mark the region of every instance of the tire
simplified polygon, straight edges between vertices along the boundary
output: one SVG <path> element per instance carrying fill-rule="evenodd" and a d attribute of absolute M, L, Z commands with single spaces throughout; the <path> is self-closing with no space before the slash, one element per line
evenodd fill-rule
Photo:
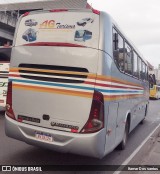
<path fill-rule="evenodd" d="M 144 123 L 145 117 L 140 123 L 142 126 Z"/>
<path fill-rule="evenodd" d="M 124 150 L 125 149 L 128 138 L 129 130 L 129 121 L 127 120 L 126 122 L 125 129 L 122 141 L 121 142 L 117 147 L 118 150 Z"/>

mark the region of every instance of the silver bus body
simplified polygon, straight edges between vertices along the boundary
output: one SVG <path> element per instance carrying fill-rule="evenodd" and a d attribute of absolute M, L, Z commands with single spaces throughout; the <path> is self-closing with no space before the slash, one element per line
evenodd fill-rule
<path fill-rule="evenodd" d="M 96 14 L 91 10 L 71 10 L 54 13 L 54 17 L 57 16 L 58 23 L 62 23 L 57 25 L 54 19 L 50 18 L 50 11 L 34 12 L 26 16 L 22 16 L 17 27 L 15 36 L 14 45 L 12 50 L 9 81 L 11 82 L 8 98 L 5 127 L 7 136 L 23 141 L 29 144 L 44 147 L 55 151 L 66 152 L 101 158 L 110 152 L 123 140 L 125 129 L 126 121 L 129 120 L 129 132 L 133 130 L 139 122 L 143 121 L 148 105 L 149 89 L 148 82 L 144 81 L 122 72 L 118 69 L 113 56 L 113 25 L 118 28 L 109 15 L 103 12 Z M 37 38 L 42 36 L 43 40 L 35 40 L 32 42 L 28 42 L 22 38 L 24 32 L 23 29 L 27 30 L 29 26 L 24 27 L 25 21 L 31 18 L 38 22 L 38 26 L 32 26 L 32 29 L 38 30 Z M 46 31 L 40 23 L 37 19 L 46 18 L 46 21 L 52 20 L 52 27 L 59 26 L 62 30 L 50 29 L 47 31 L 54 35 L 55 41 L 48 43 L 49 35 L 44 38 Z M 74 38 L 76 30 L 83 30 L 92 31 L 92 38 L 84 42 L 78 41 Z M 84 26 L 78 26 L 77 22 L 87 17 L 93 19 L 93 23 L 88 23 Z M 57 36 L 60 31 L 63 36 Z M 66 39 L 61 38 L 66 36 Z M 40 30 L 41 26 L 43 31 Z"/>

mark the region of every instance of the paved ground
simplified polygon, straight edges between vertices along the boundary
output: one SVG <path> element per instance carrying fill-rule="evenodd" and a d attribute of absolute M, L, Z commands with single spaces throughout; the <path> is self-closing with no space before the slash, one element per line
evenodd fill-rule
<path fill-rule="evenodd" d="M 157 171 L 158 169 L 160 170 L 160 124 L 155 131 L 147 138 L 147 140 L 132 159 L 128 162 L 128 165 L 131 165 L 132 169 L 132 170 L 136 168 L 140 169 L 140 171 L 134 171 L 118 172 L 114 174 L 117 174 L 137 174 L 151 174 L 149 173 L 155 174 L 159 174 L 160 172 L 160 171 Z M 132 165 L 140 165 L 139 167 L 137 166 L 133 166 L 132 168 Z M 153 171 L 150 171 L 151 170 Z"/>
<path fill-rule="evenodd" d="M 0 164 L 19 165 L 17 164 L 24 165 L 119 165 L 123 163 L 141 143 L 155 128 L 160 122 L 160 101 L 154 100 L 150 102 L 150 108 L 149 113 L 144 124 L 142 125 L 138 125 L 136 129 L 132 131 L 129 138 L 126 149 L 123 151 L 114 150 L 114 151 L 102 159 L 101 160 L 92 158 L 86 157 L 70 154 L 64 154 L 43 149 L 37 147 L 31 146 L 22 142 L 9 138 L 5 136 L 4 127 L 4 116 L 5 115 L 1 114 L 0 119 L 0 139 L 1 137 L 0 144 Z M 67 173 L 82 173 L 80 172 L 64 172 Z M 94 172 L 97 173 L 106 173 L 104 172 Z M 92 173 L 90 172 L 82 172 L 85 173 Z M 55 172 L 58 173 L 63 173 L 61 172 Z M 114 173 L 112 172 L 106 172 L 109 173 Z"/>

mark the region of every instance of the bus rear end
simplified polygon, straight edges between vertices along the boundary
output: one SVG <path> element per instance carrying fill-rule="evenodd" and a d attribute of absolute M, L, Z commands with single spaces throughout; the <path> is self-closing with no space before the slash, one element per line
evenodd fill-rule
<path fill-rule="evenodd" d="M 160 97 L 160 87 L 157 85 L 151 84 L 150 87 L 150 98 L 155 99 L 159 99 Z"/>
<path fill-rule="evenodd" d="M 104 105 L 103 96 L 100 92 L 95 90 L 95 83 L 97 71 L 99 50 L 98 51 L 99 39 L 99 13 L 95 13 L 91 10 L 52 10 L 40 12 L 32 13 L 27 13 L 21 17 L 16 33 L 14 43 L 14 47 L 12 51 L 12 56 L 10 70 L 8 95 L 7 100 L 6 123 L 6 134 L 10 137 L 24 141 L 30 144 L 45 147 L 54 150 L 92 156 L 101 158 L 104 154 L 105 141 L 104 118 Z"/>
<path fill-rule="evenodd" d="M 7 93 L 8 79 L 9 69 L 10 57 L 11 51 L 11 47 L 0 47 L 0 111 L 4 111 L 6 106 L 6 99 Z"/>

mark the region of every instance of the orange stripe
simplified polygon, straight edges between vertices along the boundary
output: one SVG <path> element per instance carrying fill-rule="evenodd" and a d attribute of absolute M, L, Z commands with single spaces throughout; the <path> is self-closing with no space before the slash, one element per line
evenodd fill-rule
<path fill-rule="evenodd" d="M 144 88 L 140 85 L 138 85 L 134 83 L 123 80 L 120 80 L 120 79 L 109 76 L 98 75 L 97 78 L 97 80 L 109 81 L 110 82 L 120 83 L 126 85 L 131 85 L 137 87 L 139 87 Z"/>
<path fill-rule="evenodd" d="M 23 85 L 13 84 L 13 88 L 23 89 L 26 90 L 30 90 L 42 92 L 56 93 L 61 94 L 69 95 L 78 96 L 90 98 L 93 96 L 93 93 L 85 92 L 73 91 L 69 90 L 57 89 L 42 87 L 37 87 L 33 86 Z"/>
<path fill-rule="evenodd" d="M 141 97 L 144 95 L 142 94 L 135 94 L 131 95 L 124 95 L 118 96 L 120 95 L 110 96 L 106 96 L 105 94 L 104 99 L 108 101 L 123 99 L 127 99 L 134 98 Z"/>
<path fill-rule="evenodd" d="M 78 72 L 70 71 L 66 71 L 52 70 L 45 70 L 41 69 L 27 68 L 10 68 L 10 72 L 18 72 L 20 70 L 26 70 L 36 72 L 48 72 L 52 73 L 67 74 L 72 74 L 81 75 L 85 75 L 89 77 L 94 78 L 96 77 L 96 74 L 86 73 Z"/>
<path fill-rule="evenodd" d="M 75 91 L 77 92 L 73 91 L 60 89 L 55 89 L 51 88 L 51 89 L 43 87 L 39 87 L 24 85 L 13 84 L 13 88 L 25 90 L 29 90 L 43 92 L 55 93 L 60 94 L 68 95 L 77 96 L 90 98 L 93 97 L 93 93 L 85 92 L 81 92 L 77 91 L 79 92 Z M 122 99 L 126 99 L 140 97 L 144 95 L 140 94 L 134 94 L 136 95 L 132 94 L 134 95 L 122 95 L 124 96 L 114 95 L 115 96 L 111 95 L 109 96 L 105 95 L 104 98 L 106 101 L 110 101 Z"/>
<path fill-rule="evenodd" d="M 16 68 L 10 68 L 9 72 L 18 72 L 20 71 Z"/>
<path fill-rule="evenodd" d="M 87 79 L 94 79 L 96 78 L 98 80 L 107 81 L 111 82 L 118 83 L 126 85 L 131 85 L 137 87 L 139 87 L 144 88 L 140 85 L 138 85 L 134 83 L 123 80 L 109 76 L 99 75 L 88 73 L 76 72 L 70 71 L 66 71 L 50 70 L 37 69 L 31 68 L 10 68 L 10 72 L 19 72 L 19 70 L 26 70 L 36 72 L 48 72 L 52 73 L 67 74 L 85 75 L 87 76 Z"/>

